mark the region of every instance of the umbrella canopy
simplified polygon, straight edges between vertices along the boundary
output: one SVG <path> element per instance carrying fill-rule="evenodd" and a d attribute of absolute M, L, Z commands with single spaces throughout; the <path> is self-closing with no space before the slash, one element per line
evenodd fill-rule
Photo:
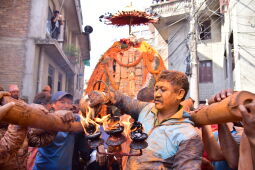
<path fill-rule="evenodd" d="M 99 17 L 100 21 L 101 21 L 108 25 L 124 26 L 127 25 L 131 26 L 140 25 L 145 25 L 150 23 L 154 23 L 158 21 L 158 18 L 156 14 L 151 14 L 147 12 L 141 11 L 134 8 L 131 3 L 131 5 L 130 5 L 126 7 L 122 10 L 114 14 L 110 13 L 108 13 Z"/>

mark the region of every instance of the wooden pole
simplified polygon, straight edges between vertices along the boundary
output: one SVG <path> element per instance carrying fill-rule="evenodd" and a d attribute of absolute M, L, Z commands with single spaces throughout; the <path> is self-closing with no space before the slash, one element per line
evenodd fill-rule
<path fill-rule="evenodd" d="M 80 122 L 63 123 L 63 122 L 59 116 L 53 114 L 46 114 L 39 109 L 32 106 L 6 96 L 3 99 L 3 104 L 10 102 L 15 102 L 16 104 L 3 118 L 1 121 L 7 122 L 13 124 L 18 124 L 18 125 L 31 127 L 43 129 L 51 131 L 73 131 L 71 132 L 80 131 L 84 131 Z M 232 95 L 228 97 L 220 102 L 211 104 L 211 105 L 205 107 L 193 114 L 191 116 L 194 122 L 199 125 L 219 124 L 220 123 L 232 122 L 241 121 L 242 117 L 238 107 L 241 104 L 247 104 L 255 100 L 255 94 L 247 91 L 239 91 L 241 92 L 236 92 Z M 86 108 L 86 104 L 82 106 Z M 86 111 L 86 109 L 82 111 Z"/>
<path fill-rule="evenodd" d="M 215 124 L 231 122 L 241 121 L 242 117 L 240 112 L 238 108 L 239 105 L 242 104 L 244 105 L 249 103 L 253 100 L 255 100 L 255 94 L 252 93 L 247 91 L 239 91 L 228 97 L 220 102 L 211 104 L 212 105 L 206 106 L 197 112 L 191 115 L 193 120 L 196 124 L 203 125 Z"/>
<path fill-rule="evenodd" d="M 46 130 L 51 131 L 68 131 L 73 132 L 84 131 L 80 122 L 76 122 L 64 123 L 59 116 L 58 116 L 53 113 L 46 114 L 41 110 L 25 103 L 14 99 L 10 97 L 6 96 L 7 97 L 3 97 L 2 104 L 5 104 L 11 102 L 15 102 L 16 104 L 2 119 L 1 121 L 6 122 L 12 124 L 17 124 L 23 126 L 37 128 Z"/>

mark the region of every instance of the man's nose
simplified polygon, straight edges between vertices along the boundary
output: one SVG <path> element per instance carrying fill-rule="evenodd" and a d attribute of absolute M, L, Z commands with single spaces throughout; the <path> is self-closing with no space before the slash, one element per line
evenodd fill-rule
<path fill-rule="evenodd" d="M 162 91 L 158 90 L 154 92 L 154 96 L 157 97 L 161 96 L 161 92 Z"/>
<path fill-rule="evenodd" d="M 69 109 L 71 108 L 71 104 L 67 103 L 65 103 L 65 107 Z"/>

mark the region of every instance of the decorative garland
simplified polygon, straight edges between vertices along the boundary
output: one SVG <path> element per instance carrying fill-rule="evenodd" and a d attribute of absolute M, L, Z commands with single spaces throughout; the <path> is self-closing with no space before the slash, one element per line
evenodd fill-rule
<path fill-rule="evenodd" d="M 143 41 L 141 42 L 134 42 L 128 39 L 121 39 L 121 40 L 114 43 L 104 54 L 97 65 L 95 70 L 90 78 L 86 92 L 87 93 L 91 91 L 91 85 L 93 88 L 93 83 L 97 81 L 98 80 L 108 80 L 110 86 L 111 85 L 114 89 L 118 89 L 118 85 L 115 83 L 113 75 L 110 71 L 108 67 L 110 61 L 110 65 L 114 59 L 120 66 L 125 67 L 133 67 L 137 65 L 143 60 L 144 67 L 143 72 L 143 79 L 142 81 L 143 85 L 146 80 L 147 74 L 150 73 L 154 75 L 154 77 L 159 74 L 162 70 L 166 69 L 164 65 L 164 63 L 162 59 L 158 54 L 156 50 L 152 48 L 149 44 Z M 126 64 L 122 62 L 118 59 L 118 54 L 120 54 L 124 51 L 128 51 L 131 47 L 137 48 L 141 53 L 141 54 L 137 60 L 132 63 Z M 159 61 L 159 65 L 154 70 L 153 66 L 152 66 L 156 56 L 158 56 Z M 103 85 L 98 86 L 98 90 L 103 90 L 105 85 L 101 84 Z M 112 59 L 111 61 L 108 59 Z"/>

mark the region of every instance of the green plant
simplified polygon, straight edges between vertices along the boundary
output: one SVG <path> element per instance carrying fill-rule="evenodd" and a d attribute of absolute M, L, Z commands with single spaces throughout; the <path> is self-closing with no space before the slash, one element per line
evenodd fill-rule
<path fill-rule="evenodd" d="M 70 57 L 78 57 L 80 54 L 80 49 L 75 47 L 75 46 L 71 44 L 72 45 L 66 45 L 64 49 L 66 55 Z"/>

